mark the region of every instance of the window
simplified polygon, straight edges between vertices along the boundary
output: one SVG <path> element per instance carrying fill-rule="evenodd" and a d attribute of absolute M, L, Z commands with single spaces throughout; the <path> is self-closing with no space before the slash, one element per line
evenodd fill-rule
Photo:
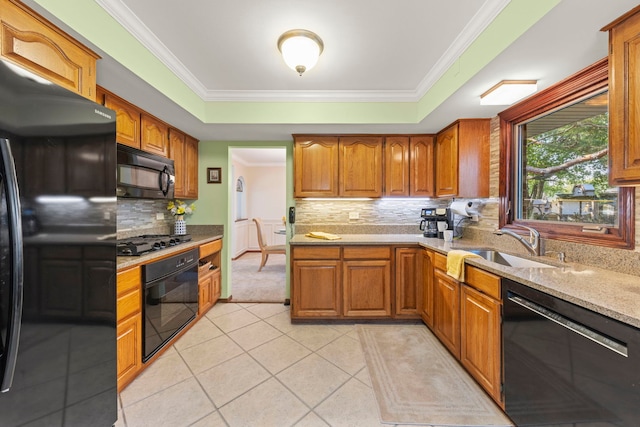
<path fill-rule="evenodd" d="M 607 60 L 605 59 L 513 107 L 500 113 L 502 138 L 502 169 L 510 179 L 501 179 L 501 196 L 500 225 L 527 225 L 538 229 L 544 237 L 621 248 L 632 248 L 634 233 L 634 192 L 632 188 L 610 187 L 608 183 L 608 121 Z"/>

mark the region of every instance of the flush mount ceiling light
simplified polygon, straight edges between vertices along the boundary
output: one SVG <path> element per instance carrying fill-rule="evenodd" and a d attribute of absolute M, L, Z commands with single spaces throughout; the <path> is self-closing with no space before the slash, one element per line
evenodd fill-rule
<path fill-rule="evenodd" d="M 315 66 L 321 53 L 322 53 L 324 46 L 323 42 L 318 35 L 310 31 L 302 29 L 294 29 L 283 33 L 279 38 L 277 44 L 280 51 L 286 64 L 297 72 L 301 76 L 305 71 L 309 70 Z"/>
<path fill-rule="evenodd" d="M 537 80 L 503 80 L 481 95 L 480 105 L 510 105 L 519 100 L 533 93 L 537 90 Z"/>

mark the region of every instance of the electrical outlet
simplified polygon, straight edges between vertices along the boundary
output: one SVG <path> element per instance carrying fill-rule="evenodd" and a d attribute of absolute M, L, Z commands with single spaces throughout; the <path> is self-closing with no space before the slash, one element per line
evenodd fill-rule
<path fill-rule="evenodd" d="M 103 214 L 103 219 L 106 220 L 110 220 L 111 218 L 111 213 L 109 211 L 105 211 Z"/>
<path fill-rule="evenodd" d="M 355 211 L 353 212 L 349 212 L 349 219 L 352 220 L 359 219 L 359 212 L 355 212 Z"/>
<path fill-rule="evenodd" d="M 479 215 L 475 214 L 474 214 L 472 215 L 471 216 L 471 222 L 478 222 L 479 220 Z"/>
<path fill-rule="evenodd" d="M 156 220 L 163 220 L 164 218 L 164 213 L 160 212 L 161 213 L 156 213 Z"/>

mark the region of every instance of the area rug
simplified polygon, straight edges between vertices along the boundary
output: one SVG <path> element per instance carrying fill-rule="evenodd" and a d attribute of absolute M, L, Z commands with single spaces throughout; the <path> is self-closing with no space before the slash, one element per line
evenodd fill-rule
<path fill-rule="evenodd" d="M 437 426 L 509 426 L 513 425 L 500 409 L 482 390 L 427 328 L 422 325 L 358 325 L 358 332 L 379 409 L 381 422 L 391 424 L 407 424 Z"/>
<path fill-rule="evenodd" d="M 274 254 L 270 255 L 265 266 L 258 272 L 261 260 L 261 254 L 258 252 L 247 252 L 237 259 L 231 262 L 232 269 L 231 280 L 231 293 L 233 302 L 282 302 L 285 300 L 286 278 L 286 256 L 283 254 Z"/>

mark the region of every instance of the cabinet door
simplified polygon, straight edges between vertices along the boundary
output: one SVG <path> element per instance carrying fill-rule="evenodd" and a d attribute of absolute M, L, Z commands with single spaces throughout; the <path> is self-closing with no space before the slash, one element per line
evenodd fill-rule
<path fill-rule="evenodd" d="M 117 375 L 118 391 L 120 391 L 135 378 L 142 366 L 142 361 L 141 357 L 142 353 L 142 319 L 140 315 L 130 317 L 122 321 L 117 324 Z"/>
<path fill-rule="evenodd" d="M 96 78 L 95 67 L 98 56 L 93 52 L 50 23 L 25 5 L 18 1 L 0 0 L 0 40 L 2 44 L 0 51 L 0 56 L 20 65 L 30 71 L 91 100 L 95 100 Z"/>
<path fill-rule="evenodd" d="M 186 188 L 185 183 L 186 179 L 185 160 L 185 141 L 186 135 L 172 128 L 169 131 L 169 158 L 174 160 L 175 179 L 174 188 L 174 194 L 176 198 L 185 198 Z"/>
<path fill-rule="evenodd" d="M 205 313 L 211 308 L 213 304 L 213 300 L 212 296 L 213 292 L 213 274 L 208 274 L 204 277 L 199 279 L 198 285 L 199 285 L 198 312 L 198 316 L 201 316 Z"/>
<path fill-rule="evenodd" d="M 311 317 L 340 317 L 340 260 L 295 260 L 293 264 L 293 273 L 291 294 L 292 300 L 292 318 Z"/>
<path fill-rule="evenodd" d="M 640 75 L 637 71 L 640 67 L 640 13 L 636 13 L 611 28 L 609 36 L 610 43 L 609 64 L 609 112 L 610 116 L 609 133 L 609 182 L 612 186 L 636 185 L 640 184 Z"/>
<path fill-rule="evenodd" d="M 385 196 L 397 196 L 406 197 L 410 195 L 410 145 L 409 137 L 405 136 L 397 136 L 393 137 L 387 137 L 385 141 Z"/>
<path fill-rule="evenodd" d="M 383 146 L 381 137 L 342 137 L 340 140 L 340 156 L 339 165 L 340 169 L 339 178 L 339 195 L 345 197 L 382 197 Z"/>
<path fill-rule="evenodd" d="M 447 197 L 456 196 L 458 192 L 458 125 L 456 124 L 437 134 L 435 150 L 435 183 L 436 189 L 435 191 L 436 197 Z"/>
<path fill-rule="evenodd" d="M 429 135 L 423 136 L 415 136 L 410 138 L 410 170 L 409 179 L 411 196 L 430 197 L 434 197 L 434 137 Z"/>
<path fill-rule="evenodd" d="M 131 104 L 111 94 L 106 93 L 104 99 L 104 105 L 109 108 L 115 111 L 116 115 L 116 140 L 118 143 L 140 149 L 141 145 L 140 139 L 141 133 L 141 111 Z"/>
<path fill-rule="evenodd" d="M 501 403 L 501 341 L 500 302 L 489 297 L 468 286 L 463 285 L 461 299 L 461 350 L 460 361 L 467 370 L 492 397 L 497 402 Z"/>
<path fill-rule="evenodd" d="M 387 260 L 350 260 L 343 262 L 343 313 L 345 317 L 391 317 L 391 262 Z"/>
<path fill-rule="evenodd" d="M 339 154 L 338 137 L 311 138 L 297 137 L 294 146 L 294 197 L 337 197 L 339 193 L 338 186 Z"/>
<path fill-rule="evenodd" d="M 395 299 L 396 297 L 395 311 L 396 317 L 403 317 L 418 318 L 420 309 L 421 298 L 420 293 L 421 288 L 418 285 L 422 279 L 422 249 L 416 248 L 397 248 L 395 254 Z"/>
<path fill-rule="evenodd" d="M 218 300 L 221 296 L 221 272 L 219 268 L 213 273 L 212 278 L 212 295 L 211 302 L 213 306 Z"/>
<path fill-rule="evenodd" d="M 190 199 L 198 199 L 198 147 L 199 141 L 187 135 L 185 140 L 184 161 L 184 197 Z"/>
<path fill-rule="evenodd" d="M 435 268 L 434 273 L 434 332 L 442 342 L 456 358 L 460 359 L 460 284 L 441 270 Z"/>
<path fill-rule="evenodd" d="M 433 262 L 433 252 L 426 250 L 422 250 L 422 290 L 421 294 L 422 302 L 420 308 L 420 312 L 423 322 L 431 329 L 433 329 L 434 323 L 433 315 L 434 305 L 433 277 L 434 273 Z"/>
<path fill-rule="evenodd" d="M 458 128 L 458 155 L 457 161 L 458 165 L 457 188 L 457 196 L 470 198 L 475 197 L 489 197 L 490 128 L 490 119 L 465 119 L 459 121 Z"/>
<path fill-rule="evenodd" d="M 147 152 L 165 157 L 168 157 L 169 153 L 168 140 L 168 126 L 161 121 L 153 117 L 143 113 L 141 116 L 141 149 Z"/>

